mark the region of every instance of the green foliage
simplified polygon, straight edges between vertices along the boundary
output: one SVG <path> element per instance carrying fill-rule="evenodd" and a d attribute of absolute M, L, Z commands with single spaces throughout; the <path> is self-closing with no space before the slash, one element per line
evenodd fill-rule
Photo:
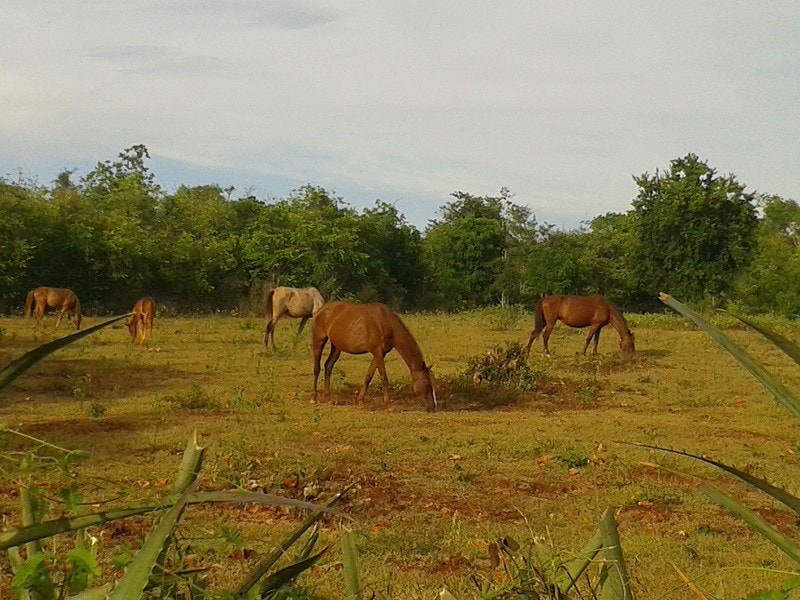
<path fill-rule="evenodd" d="M 653 294 L 662 289 L 669 289 L 680 296 L 695 302 L 709 297 L 713 300 L 729 295 L 734 277 L 750 260 L 754 246 L 757 223 L 753 194 L 745 193 L 744 186 L 738 183 L 733 175 L 718 176 L 715 170 L 693 154 L 671 161 L 669 172 L 646 173 L 635 179 L 640 191 L 633 205 L 633 230 L 637 240 L 634 253 L 634 274 L 640 288 Z"/>
<path fill-rule="evenodd" d="M 484 354 L 473 357 L 469 360 L 465 373 L 466 377 L 477 383 L 499 386 L 527 391 L 533 389 L 541 380 L 542 374 L 531 368 L 528 364 L 525 349 L 520 343 L 508 343 L 504 346 L 496 346 Z"/>

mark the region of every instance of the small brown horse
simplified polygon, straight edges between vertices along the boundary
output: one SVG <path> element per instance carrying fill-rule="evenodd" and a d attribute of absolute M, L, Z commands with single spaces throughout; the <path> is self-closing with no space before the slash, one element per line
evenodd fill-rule
<path fill-rule="evenodd" d="M 152 338 L 155 309 L 155 303 L 152 297 L 143 297 L 137 301 L 131 312 L 133 313 L 130 321 L 127 326 L 132 338 L 138 337 L 140 346 L 144 343 L 148 328 Z"/>
<path fill-rule="evenodd" d="M 556 322 L 560 320 L 566 325 L 576 328 L 591 327 L 583 349 L 584 356 L 591 340 L 594 339 L 593 353 L 597 355 L 597 348 L 601 329 L 609 324 L 616 330 L 620 337 L 619 350 L 626 355 L 635 352 L 634 337 L 621 313 L 602 296 L 570 296 L 554 295 L 545 297 L 538 302 L 535 311 L 535 323 L 526 348 L 526 355 L 530 352 L 531 345 L 543 330 L 543 340 L 544 353 L 549 354 L 548 341 Z"/>
<path fill-rule="evenodd" d="M 277 287 L 268 292 L 266 300 L 266 326 L 264 336 L 264 346 L 268 348 L 268 343 L 271 338 L 273 350 L 275 349 L 274 334 L 275 327 L 279 319 L 284 316 L 302 319 L 297 332 L 298 337 L 307 322 L 320 308 L 324 303 L 323 297 L 316 288 L 307 288 Z"/>
<path fill-rule="evenodd" d="M 80 301 L 70 289 L 62 288 L 40 287 L 29 292 L 26 299 L 25 318 L 35 317 L 39 323 L 43 324 L 44 314 L 47 308 L 52 308 L 60 311 L 56 324 L 56 330 L 69 311 L 73 314 L 73 321 L 77 330 L 79 331 L 82 317 Z"/>
<path fill-rule="evenodd" d="M 360 354 L 371 353 L 373 357 L 358 395 L 359 403 L 364 400 L 368 386 L 376 370 L 380 372 L 384 401 L 389 402 L 388 388 L 389 384 L 384 362 L 384 356 L 394 348 L 406 363 L 412 378 L 412 392 L 419 397 L 424 397 L 427 411 L 436 410 L 437 402 L 433 377 L 430 369 L 425 363 L 418 344 L 401 319 L 386 306 L 378 303 L 362 305 L 345 302 L 332 302 L 326 304 L 315 314 L 312 329 L 312 355 L 314 380 L 312 401 L 316 401 L 320 361 L 325 345 L 330 341 L 331 351 L 325 362 L 324 377 L 324 399 L 330 402 L 330 379 L 333 368 L 341 353 Z"/>

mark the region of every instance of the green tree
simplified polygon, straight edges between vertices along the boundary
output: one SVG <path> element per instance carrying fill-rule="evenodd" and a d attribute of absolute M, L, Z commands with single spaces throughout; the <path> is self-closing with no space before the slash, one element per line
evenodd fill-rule
<path fill-rule="evenodd" d="M 419 305 L 421 298 L 420 290 L 424 279 L 424 268 L 422 260 L 422 240 L 420 232 L 406 221 L 393 205 L 377 200 L 374 208 L 364 210 L 358 219 L 358 231 L 361 244 L 370 258 L 365 282 L 357 295 L 358 299 L 364 301 L 381 301 L 395 306 L 412 305 Z"/>
<path fill-rule="evenodd" d="M 736 289 L 736 298 L 751 312 L 772 312 L 795 318 L 800 316 L 800 207 L 796 202 L 775 196 L 766 196 L 759 199 L 764 214 L 758 228 L 756 248 L 752 260 L 737 282 Z"/>
<path fill-rule="evenodd" d="M 746 266 L 754 248 L 757 220 L 752 194 L 745 193 L 744 186 L 738 183 L 733 175 L 718 176 L 715 170 L 693 154 L 671 161 L 669 172 L 646 173 L 635 179 L 640 191 L 633 205 L 633 228 L 636 244 L 633 256 L 634 274 L 639 288 L 654 297 L 657 292 L 664 291 L 690 301 L 709 299 L 714 302 L 728 295 L 732 288 L 736 274 Z"/>
<path fill-rule="evenodd" d="M 435 306 L 452 309 L 490 304 L 498 299 L 495 284 L 500 273 L 507 239 L 507 228 L 504 216 L 505 198 L 477 197 L 461 192 L 451 194 L 456 200 L 447 204 L 441 209 L 442 219 L 431 223 L 427 229 L 423 249 L 429 276 L 429 296 Z"/>

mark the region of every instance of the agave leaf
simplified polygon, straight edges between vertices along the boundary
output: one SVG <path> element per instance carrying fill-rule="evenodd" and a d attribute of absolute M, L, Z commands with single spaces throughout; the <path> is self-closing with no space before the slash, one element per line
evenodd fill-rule
<path fill-rule="evenodd" d="M 148 582 L 152 571 L 164 547 L 169 544 L 175 527 L 183 512 L 192 489 L 191 486 L 163 517 L 137 553 L 133 560 L 128 566 L 125 573 L 116 586 L 108 596 L 109 600 L 128 600 L 140 598 Z"/>
<path fill-rule="evenodd" d="M 362 596 L 362 592 L 358 562 L 358 553 L 355 544 L 353 532 L 349 531 L 341 537 L 342 556 L 343 570 L 346 595 L 347 600 L 361 600 Z"/>
<path fill-rule="evenodd" d="M 262 559 L 245 579 L 234 593 L 234 597 L 243 597 L 247 595 L 268 571 L 288 550 L 300 537 L 303 533 L 318 521 L 324 514 L 323 510 L 317 510 L 311 515 L 291 534 L 281 542 L 271 554 Z M 325 508 L 331 508 L 354 486 L 352 485 L 346 488 L 329 501 Z"/>
<path fill-rule="evenodd" d="M 57 519 L 7 532 L 0 533 L 0 551 L 36 540 L 48 538 L 59 534 L 151 512 L 168 509 L 175 502 L 175 496 L 162 501 L 94 513 L 76 517 Z M 323 507 L 307 502 L 286 498 L 280 496 L 255 492 L 231 491 L 222 491 L 218 492 L 198 492 L 188 495 L 187 504 L 221 503 L 247 503 L 278 506 L 284 506 L 317 511 L 321 513 L 341 514 L 340 512 L 329 507 Z"/>
<path fill-rule="evenodd" d="M 29 488 L 23 487 L 20 491 L 20 499 L 22 506 L 22 517 L 23 525 L 28 526 L 35 526 L 39 524 L 38 513 L 35 500 Z M 26 545 L 27 557 L 30 558 L 34 555 L 42 553 L 42 548 L 39 539 L 29 541 Z"/>
<path fill-rule="evenodd" d="M 318 553 L 314 555 L 294 563 L 273 573 L 264 579 L 260 585 L 257 597 L 260 598 L 269 592 L 275 591 L 295 579 L 303 572 L 309 568 L 314 564 L 328 551 L 329 547 L 326 547 Z"/>
<path fill-rule="evenodd" d="M 700 461 L 718 468 L 734 476 L 779 501 L 800 515 L 800 499 L 791 494 L 785 490 L 771 484 L 767 481 L 725 464 L 708 458 L 686 452 L 644 444 L 634 444 L 635 446 L 688 457 Z"/>
<path fill-rule="evenodd" d="M 560 568 L 562 569 L 555 582 L 562 594 L 567 594 L 591 563 L 598 553 L 602 548 L 601 533 L 599 528 L 589 542 L 577 556 L 577 557 L 565 565 Z"/>
<path fill-rule="evenodd" d="M 607 508 L 601 521 L 599 528 L 603 550 L 603 555 L 609 570 L 600 590 L 600 600 L 633 600 L 633 596 L 615 521 L 612 508 Z"/>
<path fill-rule="evenodd" d="M 34 349 L 16 359 L 4 367 L 0 372 L 0 390 L 4 389 L 12 381 L 18 377 L 27 370 L 50 354 L 74 342 L 132 314 L 128 313 L 111 319 L 86 329 L 55 340 Z"/>
<path fill-rule="evenodd" d="M 800 401 L 776 378 L 742 349 L 730 340 L 720 329 L 709 323 L 699 315 L 667 294 L 661 293 L 660 300 L 691 320 L 710 335 L 713 339 L 738 360 L 742 367 L 761 383 L 763 387 L 769 391 L 777 401 L 790 411 L 796 418 L 800 419 Z"/>
<path fill-rule="evenodd" d="M 90 526 L 99 525 L 112 521 L 126 518 L 168 508 L 170 503 L 154 503 L 107 511 L 76 517 L 57 519 L 21 528 L 13 531 L 0 533 L 0 550 L 11 548 L 37 540 L 45 539 L 56 535 Z"/>
<path fill-rule="evenodd" d="M 760 326 L 753 321 L 747 318 L 731 313 L 727 313 L 744 323 L 764 337 L 793 360 L 795 363 L 800 365 L 800 346 L 790 340 L 771 330 L 765 327 Z"/>
<path fill-rule="evenodd" d="M 184 451 L 182 461 L 172 491 L 173 495 L 182 495 L 196 479 L 198 477 L 202 464 L 205 452 L 205 448 L 199 447 L 197 443 L 197 434 L 195 430 L 188 440 L 187 446 Z"/>
<path fill-rule="evenodd" d="M 68 596 L 68 600 L 106 600 L 113 586 L 113 583 L 108 583 L 101 586 L 85 590 L 77 594 Z"/>
<path fill-rule="evenodd" d="M 234 490 L 227 491 L 205 492 L 197 492 L 191 495 L 188 504 L 213 503 L 248 503 L 275 506 L 282 506 L 317 511 L 325 513 L 342 515 L 340 511 L 330 508 L 330 504 L 324 507 L 310 502 L 302 501 L 271 494 L 258 492 L 249 492 Z"/>
<path fill-rule="evenodd" d="M 711 485 L 700 487 L 699 491 L 749 525 L 786 554 L 796 563 L 800 564 L 800 547 L 787 537 L 780 533 L 761 517 L 743 505 Z"/>

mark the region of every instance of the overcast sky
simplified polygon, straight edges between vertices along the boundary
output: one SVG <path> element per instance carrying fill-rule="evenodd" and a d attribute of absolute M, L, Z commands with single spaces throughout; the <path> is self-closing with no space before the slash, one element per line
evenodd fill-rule
<path fill-rule="evenodd" d="M 454 191 L 496 196 L 506 186 L 517 203 L 531 206 L 539 220 L 570 229 L 600 214 L 627 211 L 638 190 L 631 176 L 668 168 L 670 160 L 693 152 L 723 174 L 734 173 L 747 190 L 800 199 L 800 2 L 604 1 L 375 1 L 161 0 L 136 2 L 4 0 L 0 26 L 0 176 L 16 178 L 18 170 L 48 186 L 62 169 L 77 169 L 77 177 L 136 143 L 148 146 L 157 182 L 169 193 L 182 184 L 236 186 L 233 197 L 283 198 L 303 184 L 320 185 L 360 210 L 378 199 L 394 203 L 409 221 L 422 229 Z"/>

